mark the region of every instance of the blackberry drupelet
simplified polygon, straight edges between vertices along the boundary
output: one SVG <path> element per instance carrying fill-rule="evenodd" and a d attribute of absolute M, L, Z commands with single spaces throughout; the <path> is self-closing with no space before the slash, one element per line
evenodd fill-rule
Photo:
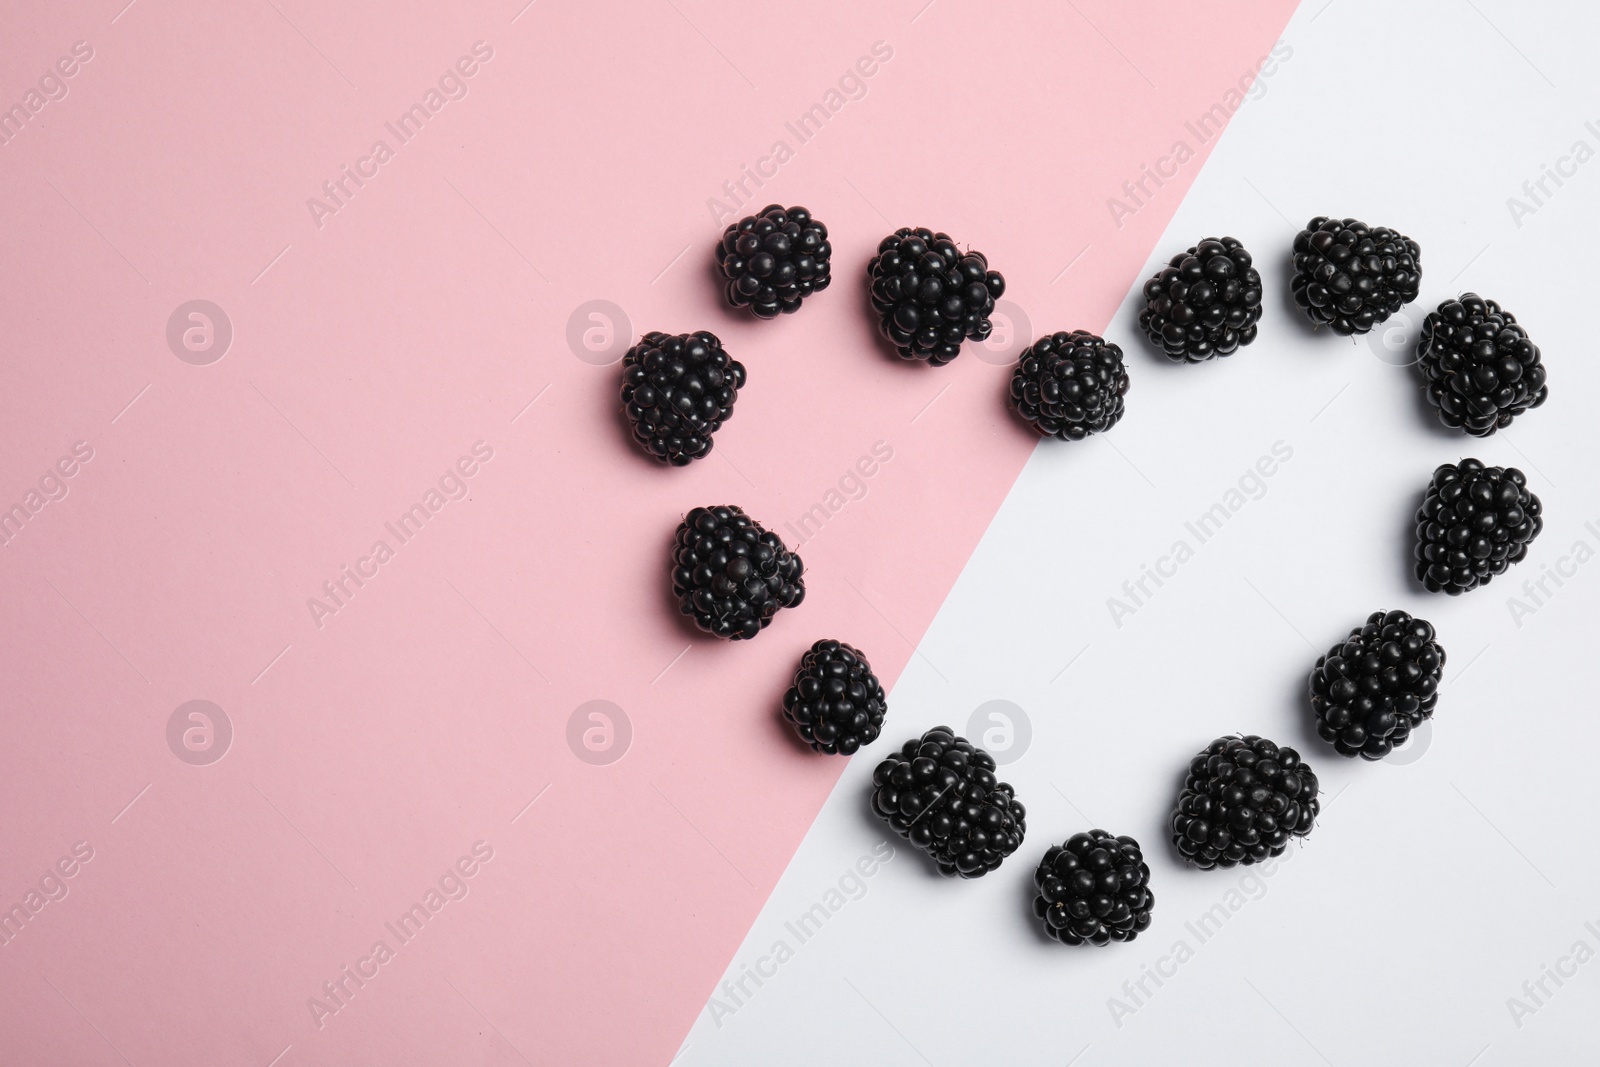
<path fill-rule="evenodd" d="M 862 652 L 837 640 L 819 640 L 804 654 L 783 702 L 784 716 L 805 743 L 820 753 L 850 755 L 878 738 L 886 712 L 886 695 Z"/>
<path fill-rule="evenodd" d="M 1422 505 L 1416 516 L 1416 575 L 1429 591 L 1458 595 L 1486 583 L 1526 556 L 1528 547 L 1543 529 L 1541 500 L 1526 489 L 1526 478 L 1518 468 L 1487 467 L 1479 460 L 1467 458 L 1458 465 L 1445 464 L 1436 469 Z"/>
<path fill-rule="evenodd" d="M 1262 311 L 1262 283 L 1249 253 L 1235 237 L 1208 238 L 1175 257 L 1146 283 L 1143 291 L 1147 302 L 1139 317 L 1140 328 L 1175 363 L 1195 363 L 1227 355 L 1254 341 Z"/>
<path fill-rule="evenodd" d="M 1012 377 L 1011 396 L 1017 412 L 1041 434 L 1073 441 L 1111 428 L 1122 418 L 1129 381 L 1120 347 L 1084 330 L 1043 336 L 1022 352 Z"/>
<path fill-rule="evenodd" d="M 1012 786 L 996 780 L 994 758 L 947 727 L 938 726 L 906 742 L 898 753 L 882 761 L 874 771 L 873 810 L 892 825 L 893 830 L 935 860 L 942 875 L 977 878 L 995 869 L 1021 845 L 1025 832 L 1025 809 L 1015 798 Z"/>
<path fill-rule="evenodd" d="M 1193 758 L 1171 822 L 1172 838 L 1179 852 L 1194 865 L 1203 869 L 1253 864 L 1284 853 L 1290 838 L 1309 834 L 1320 808 L 1317 777 L 1294 750 L 1253 735 L 1221 737 Z"/>
<path fill-rule="evenodd" d="M 1468 292 L 1457 299 L 1444 301 L 1423 322 L 1418 349 L 1418 362 L 1427 380 L 1427 395 L 1444 424 L 1481 438 L 1509 425 L 1516 416 L 1543 403 L 1549 395 L 1540 351 L 1511 314 L 1494 302 Z"/>
<path fill-rule="evenodd" d="M 728 226 L 718 247 L 717 259 L 720 271 L 727 282 L 725 293 L 727 301 L 734 308 L 748 307 L 757 317 L 768 319 L 799 310 L 804 298 L 829 286 L 831 247 L 826 226 L 814 219 L 806 208 L 771 204 L 758 213 Z"/>
<path fill-rule="evenodd" d="M 948 235 L 923 228 L 902 228 L 882 240 L 868 268 L 870 302 L 880 316 L 880 331 L 896 347 L 901 358 L 943 365 L 957 357 L 964 339 L 983 341 L 991 332 L 990 314 L 1005 288 L 1002 275 L 988 269 L 986 256 L 976 251 L 960 252 Z"/>
<path fill-rule="evenodd" d="M 1430 624 L 1403 611 L 1374 612 L 1365 623 L 1318 660 L 1309 678 L 1310 697 L 1319 735 L 1343 756 L 1379 760 L 1407 741 L 1412 731 L 1433 715 L 1438 698 L 1437 689 L 1447 657 Z"/>
<path fill-rule="evenodd" d="M 1294 238 L 1292 288 L 1294 301 L 1316 325 L 1328 324 L 1338 335 L 1364 334 L 1418 296 L 1420 285 L 1420 248 L 1416 241 L 1385 227 L 1371 228 L 1356 219 L 1334 219 L 1318 216 Z"/>
<path fill-rule="evenodd" d="M 624 355 L 621 400 L 635 439 L 652 457 L 675 466 L 683 466 L 710 453 L 713 435 L 731 415 L 738 391 L 746 381 L 745 367 L 727 354 L 716 336 L 703 330 L 690 334 L 669 335 L 659 332 L 648 333 Z"/>
<path fill-rule="evenodd" d="M 1149 926 L 1154 897 L 1148 887 L 1150 873 L 1136 839 L 1096 829 L 1074 835 L 1061 846 L 1051 845 L 1033 874 L 1037 894 L 1033 909 L 1050 938 L 1072 945 L 1091 943 L 1100 947 L 1113 941 L 1132 941 Z"/>
<path fill-rule="evenodd" d="M 671 583 L 682 614 L 690 616 L 701 631 L 732 640 L 752 638 L 765 628 L 779 609 L 796 606 L 804 599 L 803 564 L 799 556 L 787 550 L 779 537 L 761 527 L 735 505 L 693 509 L 678 528 L 672 559 Z"/>

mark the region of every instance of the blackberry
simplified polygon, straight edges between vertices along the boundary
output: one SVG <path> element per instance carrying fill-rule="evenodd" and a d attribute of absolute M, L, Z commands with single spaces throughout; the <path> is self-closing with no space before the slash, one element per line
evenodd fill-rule
<path fill-rule="evenodd" d="M 1230 354 L 1254 341 L 1262 311 L 1262 283 L 1250 254 L 1235 237 L 1207 238 L 1177 256 L 1145 284 L 1143 292 L 1147 302 L 1139 317 L 1140 328 L 1175 363 L 1195 363 Z"/>
<path fill-rule="evenodd" d="M 1073 946 L 1091 942 L 1100 947 L 1112 941 L 1132 941 L 1149 926 L 1154 897 L 1148 887 L 1150 871 L 1135 839 L 1097 829 L 1073 835 L 1061 846 L 1050 846 L 1033 875 L 1037 894 L 1033 909 L 1050 937 Z"/>
<path fill-rule="evenodd" d="M 1004 289 L 1004 277 L 988 268 L 986 256 L 976 251 L 960 252 L 948 235 L 923 228 L 902 228 L 881 241 L 868 269 L 870 299 L 879 316 L 882 335 L 895 345 L 901 358 L 943 365 L 956 358 L 964 339 L 983 341 L 993 329 L 989 317 Z"/>
<path fill-rule="evenodd" d="M 977 878 L 997 868 L 1021 845 L 1025 832 L 1025 810 L 1010 785 L 996 780 L 994 758 L 947 727 L 938 726 L 906 742 L 898 753 L 882 761 L 874 771 L 872 807 L 901 836 L 935 860 L 942 875 Z"/>
<path fill-rule="evenodd" d="M 1468 458 L 1455 465 L 1445 464 L 1436 469 L 1424 500 L 1416 515 L 1416 576 L 1429 591 L 1458 595 L 1489 581 L 1526 557 L 1528 547 L 1543 529 L 1540 499 L 1526 489 L 1526 478 L 1518 468 L 1487 467 L 1479 460 Z"/>
<path fill-rule="evenodd" d="M 1253 864 L 1284 853 L 1290 838 L 1309 835 L 1320 808 L 1317 777 L 1294 749 L 1253 735 L 1221 737 L 1193 758 L 1170 825 L 1175 847 L 1195 866 L 1205 869 Z"/>
<path fill-rule="evenodd" d="M 713 434 L 732 413 L 738 390 L 746 383 L 745 367 L 727 354 L 716 336 L 704 330 L 689 334 L 648 333 L 624 355 L 621 400 L 636 441 L 654 458 L 675 466 L 683 466 L 710 453 Z"/>
<path fill-rule="evenodd" d="M 719 244 L 716 260 L 726 282 L 726 301 L 734 308 L 748 307 L 758 318 L 769 319 L 798 310 L 804 298 L 829 286 L 831 247 L 826 226 L 814 219 L 806 208 L 771 204 L 756 215 L 749 216 L 727 227 Z"/>
<path fill-rule="evenodd" d="M 1407 741 L 1412 731 L 1432 716 L 1437 702 L 1437 689 L 1447 654 L 1435 640 L 1435 629 L 1426 621 L 1399 610 L 1371 614 L 1363 627 L 1354 628 L 1346 639 L 1319 658 L 1309 678 L 1310 699 L 1317 721 L 1317 733 L 1343 756 L 1377 761 Z"/>
<path fill-rule="evenodd" d="M 692 509 L 678 528 L 672 559 L 671 583 L 682 614 L 690 616 L 700 629 L 718 637 L 735 640 L 752 638 L 765 628 L 779 609 L 796 606 L 804 599 L 803 564 L 799 556 L 787 550 L 781 539 L 749 518 L 741 508 L 733 506 Z"/>
<path fill-rule="evenodd" d="M 1024 350 L 1014 371 L 1011 384 L 1012 401 L 1019 414 L 1041 434 L 1074 441 L 1111 428 L 1122 418 L 1129 381 L 1120 347 L 1084 330 L 1060 332 L 1042 337 Z"/>
<path fill-rule="evenodd" d="M 1546 374 L 1539 350 L 1516 319 L 1493 301 L 1468 292 L 1458 299 L 1444 301 L 1423 322 L 1418 349 L 1419 365 L 1426 377 L 1428 397 L 1444 424 L 1478 437 L 1488 436 L 1530 408 L 1541 406 L 1547 398 Z"/>
<path fill-rule="evenodd" d="M 1418 296 L 1420 285 L 1420 248 L 1416 241 L 1385 227 L 1371 228 L 1356 219 L 1334 219 L 1318 216 L 1294 237 L 1292 289 L 1295 302 L 1316 325 L 1328 324 L 1338 335 L 1364 334 Z"/>
<path fill-rule="evenodd" d="M 878 738 L 886 711 L 886 695 L 862 652 L 837 640 L 819 640 L 805 653 L 782 703 L 784 716 L 805 743 L 818 752 L 849 755 Z"/>

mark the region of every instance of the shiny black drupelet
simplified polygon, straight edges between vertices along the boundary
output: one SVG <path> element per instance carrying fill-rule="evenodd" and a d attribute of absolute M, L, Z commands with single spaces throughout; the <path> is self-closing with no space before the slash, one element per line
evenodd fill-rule
<path fill-rule="evenodd" d="M 653 458 L 675 466 L 683 466 L 710 453 L 713 435 L 731 415 L 739 388 L 746 382 L 745 367 L 728 355 L 715 335 L 703 331 L 687 334 L 648 333 L 624 355 L 621 400 L 635 439 Z"/>
<path fill-rule="evenodd" d="M 717 265 L 726 282 L 725 295 L 730 307 L 747 308 L 758 317 L 768 319 L 799 310 L 804 298 L 829 286 L 831 247 L 826 226 L 814 219 L 806 208 L 770 204 L 759 213 L 728 225 L 717 248 Z"/>
<path fill-rule="evenodd" d="M 783 700 L 784 717 L 794 728 L 802 741 L 820 753 L 849 755 L 878 738 L 886 713 L 886 694 L 862 652 L 837 640 L 818 640 L 804 655 Z"/>
<path fill-rule="evenodd" d="M 1481 438 L 1509 425 L 1516 416 L 1545 402 L 1549 393 L 1540 351 L 1510 312 L 1474 293 L 1465 293 L 1458 299 L 1444 301 L 1424 320 L 1418 347 L 1418 365 L 1425 376 L 1428 399 L 1444 424 Z"/>
<path fill-rule="evenodd" d="M 1023 351 L 1012 376 L 1011 400 L 1019 415 L 1043 435 L 1073 441 L 1111 428 L 1122 418 L 1129 381 L 1120 347 L 1084 330 L 1045 335 Z"/>
<path fill-rule="evenodd" d="M 1438 700 L 1438 686 L 1447 657 L 1430 623 L 1400 610 L 1370 614 L 1365 624 L 1352 630 L 1346 639 L 1319 658 L 1309 678 L 1309 689 L 1318 735 L 1343 755 L 1377 761 L 1408 740 L 1413 730 L 1432 717 Z"/>
<path fill-rule="evenodd" d="M 1146 305 L 1138 317 L 1141 330 L 1175 363 L 1195 363 L 1230 354 L 1254 341 L 1262 311 L 1262 283 L 1250 254 L 1235 237 L 1207 238 L 1175 257 L 1144 286 Z"/>
<path fill-rule="evenodd" d="M 1417 297 L 1421 283 L 1420 248 L 1416 241 L 1385 227 L 1371 228 L 1356 219 L 1335 219 L 1318 216 L 1294 237 L 1291 287 L 1294 300 L 1315 325 L 1329 325 L 1338 335 L 1364 334 Z"/>
<path fill-rule="evenodd" d="M 1219 738 L 1192 759 L 1170 826 L 1175 847 L 1192 865 L 1205 869 L 1253 864 L 1283 854 L 1291 838 L 1309 834 L 1320 808 L 1317 777 L 1293 749 L 1253 735 Z"/>
<path fill-rule="evenodd" d="M 869 298 L 880 319 L 880 330 L 904 359 L 944 365 L 956 358 L 964 339 L 982 341 L 988 337 L 993 327 L 989 317 L 1006 284 L 1001 274 L 988 269 L 986 256 L 976 251 L 960 252 L 948 235 L 923 228 L 902 228 L 882 240 L 868 267 Z"/>
<path fill-rule="evenodd" d="M 1136 839 L 1096 829 L 1074 835 L 1061 846 L 1051 845 L 1034 873 L 1035 896 L 1034 912 L 1049 937 L 1073 945 L 1132 941 L 1149 926 L 1154 897 L 1148 887 L 1150 873 Z"/>
<path fill-rule="evenodd" d="M 798 555 L 786 549 L 781 539 L 752 520 L 737 506 L 692 509 L 678 529 L 672 558 L 671 583 L 682 614 L 691 617 L 700 630 L 730 640 L 751 639 L 769 624 L 779 609 L 799 605 L 804 598 L 803 563 Z"/>
<path fill-rule="evenodd" d="M 977 878 L 995 869 L 1021 845 L 1025 832 L 1025 810 L 1010 785 L 996 780 L 994 758 L 947 727 L 940 726 L 906 742 L 898 753 L 882 761 L 873 772 L 872 810 L 889 822 L 894 831 L 935 860 L 942 875 Z"/>
<path fill-rule="evenodd" d="M 1429 591 L 1458 595 L 1489 581 L 1526 557 L 1529 546 L 1543 528 L 1541 500 L 1526 489 L 1526 478 L 1519 469 L 1487 466 L 1469 457 L 1457 465 L 1445 464 L 1436 469 L 1424 501 L 1416 516 L 1416 576 Z"/>

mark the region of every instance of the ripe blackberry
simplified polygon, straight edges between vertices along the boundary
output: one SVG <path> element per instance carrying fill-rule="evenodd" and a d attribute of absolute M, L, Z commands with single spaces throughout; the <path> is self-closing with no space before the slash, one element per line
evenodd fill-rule
<path fill-rule="evenodd" d="M 1073 441 L 1111 428 L 1122 418 L 1129 381 L 1120 347 L 1084 330 L 1060 332 L 1042 337 L 1024 350 L 1014 371 L 1011 384 L 1012 401 L 1019 414 L 1041 434 Z"/>
<path fill-rule="evenodd" d="M 906 742 L 898 753 L 882 761 L 874 771 L 873 810 L 892 825 L 895 832 L 934 859 L 943 875 L 976 878 L 995 869 L 1021 845 L 1025 832 L 1025 810 L 1009 784 L 996 781 L 994 758 L 947 727 L 938 726 Z"/>
<path fill-rule="evenodd" d="M 1219 356 L 1227 356 L 1255 339 L 1262 310 L 1262 283 L 1249 253 L 1235 237 L 1208 238 L 1172 258 L 1167 266 L 1149 280 L 1143 290 L 1147 302 L 1138 319 L 1143 332 L 1174 362 L 1198 363 Z"/>
<path fill-rule="evenodd" d="M 831 247 L 826 226 L 814 219 L 806 208 L 771 204 L 758 213 L 728 226 L 717 249 L 718 269 L 727 280 L 725 291 L 727 302 L 734 308 L 748 307 L 757 317 L 769 319 L 799 310 L 804 297 L 824 289 L 829 285 Z"/>
<path fill-rule="evenodd" d="M 1371 228 L 1356 219 L 1334 219 L 1318 216 L 1294 237 L 1292 289 L 1295 302 L 1316 325 L 1327 324 L 1339 335 L 1366 333 L 1418 296 L 1421 272 L 1419 244 L 1406 236 L 1385 227 Z"/>
<path fill-rule="evenodd" d="M 1171 822 L 1172 838 L 1179 852 L 1195 866 L 1206 869 L 1256 863 L 1284 853 L 1290 838 L 1309 835 L 1320 808 L 1317 777 L 1294 750 L 1253 735 L 1221 737 L 1193 758 Z"/>
<path fill-rule="evenodd" d="M 1526 477 L 1516 468 L 1487 467 L 1479 460 L 1467 458 L 1458 465 L 1445 464 L 1436 469 L 1424 501 L 1416 516 L 1416 575 L 1429 591 L 1458 595 L 1486 583 L 1526 556 L 1528 547 L 1543 529 L 1540 499 L 1526 489 Z"/>
<path fill-rule="evenodd" d="M 703 330 L 690 334 L 671 335 L 651 331 L 628 350 L 623 359 L 622 403 L 636 440 L 653 458 L 681 467 L 710 453 L 713 433 L 731 416 L 738 391 L 746 382 L 745 368 L 727 354 L 717 336 Z"/>
<path fill-rule="evenodd" d="M 1050 937 L 1073 946 L 1091 942 L 1100 947 L 1112 941 L 1132 941 L 1149 926 L 1154 897 L 1148 887 L 1150 872 L 1136 840 L 1097 829 L 1073 835 L 1061 846 L 1051 845 L 1033 874 L 1037 894 L 1033 909 Z"/>
<path fill-rule="evenodd" d="M 1444 301 L 1423 322 L 1418 349 L 1419 364 L 1427 379 L 1427 395 L 1444 424 L 1481 438 L 1509 425 L 1515 416 L 1542 404 L 1549 395 L 1539 349 L 1511 314 L 1492 301 L 1467 292 L 1458 299 Z"/>
<path fill-rule="evenodd" d="M 820 753 L 849 755 L 878 738 L 886 711 L 886 695 L 862 652 L 837 640 L 819 640 L 804 655 L 783 701 L 784 716 L 804 742 Z"/>
<path fill-rule="evenodd" d="M 1379 760 L 1407 741 L 1413 730 L 1433 715 L 1446 652 L 1435 640 L 1435 629 L 1426 621 L 1399 610 L 1371 614 L 1364 626 L 1353 629 L 1349 637 L 1318 659 L 1309 679 L 1310 700 L 1317 720 L 1317 733 L 1343 756 Z"/>
<path fill-rule="evenodd" d="M 779 609 L 796 606 L 804 599 L 803 564 L 799 556 L 787 550 L 781 539 L 749 518 L 741 508 L 733 506 L 692 509 L 678 528 L 673 554 L 672 589 L 679 600 L 681 613 L 691 617 L 701 630 L 719 637 L 735 640 L 752 638 L 765 628 Z"/>
<path fill-rule="evenodd" d="M 1005 289 L 1002 275 L 988 269 L 986 256 L 976 251 L 960 252 L 948 235 L 923 228 L 902 228 L 882 240 L 868 267 L 870 300 L 880 317 L 881 334 L 895 345 L 901 358 L 923 360 L 937 366 L 956 359 L 964 339 L 985 340 L 992 330 L 989 315 Z"/>

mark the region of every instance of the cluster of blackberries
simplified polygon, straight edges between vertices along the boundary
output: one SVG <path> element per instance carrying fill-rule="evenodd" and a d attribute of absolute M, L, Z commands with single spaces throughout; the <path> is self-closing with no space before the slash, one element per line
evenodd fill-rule
<path fill-rule="evenodd" d="M 1409 739 L 1411 732 L 1434 714 L 1446 653 L 1436 641 L 1433 625 L 1402 611 L 1374 612 L 1363 626 L 1353 629 L 1346 639 L 1317 660 L 1308 684 L 1318 734 L 1343 756 L 1379 760 Z"/>
<path fill-rule="evenodd" d="M 975 878 L 994 870 L 1023 843 L 1026 812 L 989 753 L 942 725 L 906 742 L 874 769 L 871 808 L 947 875 Z M 1192 759 L 1168 826 L 1175 849 L 1194 866 L 1207 869 L 1264 862 L 1311 832 L 1320 810 L 1318 777 L 1294 749 L 1251 735 L 1220 737 Z M 1389 755 L 1433 715 L 1446 656 L 1430 623 L 1402 611 L 1378 611 L 1316 661 L 1307 684 L 1318 735 L 1343 756 L 1377 760 Z M 987 339 L 1004 280 L 978 251 L 962 252 L 946 234 L 904 227 L 883 240 L 867 268 L 869 296 L 882 332 L 902 357 L 941 366 L 956 358 L 964 341 Z M 670 579 L 682 613 L 707 633 L 734 640 L 751 638 L 804 597 L 803 563 L 779 538 L 734 506 L 691 510 L 677 531 Z M 1539 349 L 1500 305 L 1469 293 L 1440 305 L 1425 321 L 1417 351 L 1431 402 L 1446 425 L 1484 437 L 1548 397 Z M 1416 519 L 1416 575 L 1428 590 L 1458 594 L 1487 582 L 1521 559 L 1542 528 L 1541 507 L 1521 472 L 1468 459 L 1438 468 Z M 652 456 L 680 467 L 706 454 L 745 382 L 745 370 L 711 333 L 647 334 L 624 356 L 623 406 L 637 440 Z M 1395 230 L 1318 216 L 1293 241 L 1293 300 L 1313 322 L 1345 335 L 1369 332 L 1419 295 L 1420 246 Z M 1173 362 L 1200 362 L 1231 354 L 1255 339 L 1262 310 L 1261 276 L 1238 239 L 1201 239 L 1146 282 L 1139 328 Z M 1051 939 L 1073 945 L 1132 940 L 1151 923 L 1150 870 L 1135 839 L 1095 829 L 1048 848 L 1034 873 L 1034 913 Z M 1012 373 L 1009 398 L 1021 418 L 1043 435 L 1074 441 L 1110 429 L 1122 419 L 1129 378 L 1119 346 L 1079 329 L 1043 335 L 1023 350 Z M 830 282 L 828 230 L 803 208 L 773 205 L 728 227 L 716 251 L 728 303 L 765 319 L 792 311 Z M 816 641 L 803 655 L 782 702 L 782 716 L 804 744 L 820 753 L 850 755 L 879 738 L 885 719 L 886 693 L 860 650 L 832 639 Z"/>
<path fill-rule="evenodd" d="M 1249 252 L 1234 238 L 1206 239 L 1171 259 L 1170 264 L 1147 282 L 1143 291 L 1147 302 L 1139 317 L 1140 328 L 1174 362 L 1200 362 L 1219 356 L 1227 356 L 1254 340 L 1262 310 L 1262 283 Z"/>
<path fill-rule="evenodd" d="M 1487 436 L 1509 425 L 1514 417 L 1545 402 L 1548 394 L 1540 351 L 1511 313 L 1471 292 L 1444 302 L 1423 321 L 1417 360 L 1427 380 L 1427 396 L 1445 424 L 1476 436 Z"/>
<path fill-rule="evenodd" d="M 996 780 L 993 756 L 941 725 L 905 742 L 899 752 L 883 760 L 874 771 L 872 807 L 902 837 L 934 859 L 943 875 L 976 878 L 995 869 L 1020 846 L 1026 829 L 1025 810 L 1010 785 Z"/>
<path fill-rule="evenodd" d="M 962 253 L 948 235 L 921 228 L 902 228 L 882 240 L 868 267 L 870 300 L 880 318 L 880 330 L 904 359 L 943 365 L 955 359 L 964 340 L 984 341 L 993 329 L 989 316 L 1005 288 L 1003 276 L 989 269 L 986 257 L 975 250 Z"/>
<path fill-rule="evenodd" d="M 733 640 L 752 638 L 765 628 L 779 609 L 797 606 L 804 599 L 803 563 L 798 555 L 787 550 L 780 538 L 749 518 L 741 508 L 733 506 L 692 509 L 678 528 L 672 557 L 671 582 L 682 613 L 707 633 Z"/>
<path fill-rule="evenodd" d="M 1294 300 L 1315 325 L 1328 325 L 1339 334 L 1367 333 L 1417 296 L 1420 284 L 1420 249 L 1416 242 L 1384 227 L 1372 228 L 1355 219 L 1339 220 L 1318 216 L 1294 237 L 1291 285 Z M 1143 333 L 1173 361 L 1195 363 L 1230 354 L 1254 341 L 1262 311 L 1262 281 L 1250 254 L 1235 237 L 1207 238 L 1174 257 L 1144 285 L 1145 302 L 1137 320 Z"/>
<path fill-rule="evenodd" d="M 942 875 L 976 879 L 998 868 L 1021 844 L 1026 831 L 1026 812 L 1010 785 L 995 779 L 996 762 L 989 753 L 942 725 L 908 741 L 874 768 L 870 808 L 900 836 L 931 858 Z M 1035 871 L 1034 913 L 1051 939 L 1074 945 L 1130 941 L 1149 926 L 1155 898 L 1149 888 L 1150 871 L 1135 839 L 1095 829 L 1048 848 Z"/>
<path fill-rule="evenodd" d="M 878 738 L 886 712 L 886 694 L 862 652 L 837 640 L 818 640 L 804 655 L 783 700 L 783 715 L 804 742 L 820 753 L 849 755 Z"/>
<path fill-rule="evenodd" d="M 725 293 L 728 304 L 735 308 L 747 307 L 760 318 L 774 318 L 781 313 L 793 313 L 799 309 L 803 298 L 829 286 L 831 249 L 827 228 L 803 207 L 787 208 L 774 204 L 727 227 L 719 246 L 717 265 L 727 282 Z"/>
<path fill-rule="evenodd" d="M 672 336 L 651 331 L 625 353 L 621 399 L 635 438 L 652 456 L 679 467 L 710 452 L 713 434 L 731 414 L 739 389 L 745 383 L 745 367 L 727 355 L 718 338 L 707 331 Z"/>
<path fill-rule="evenodd" d="M 902 228 L 882 241 L 867 267 L 869 295 L 883 333 L 902 357 L 941 366 L 956 358 L 964 341 L 988 339 L 993 327 L 990 317 L 1006 286 L 1002 275 L 990 269 L 981 252 L 960 250 L 947 234 L 923 228 Z M 688 334 L 647 333 L 625 356 L 621 401 L 637 442 L 653 457 L 678 467 L 710 453 L 713 435 L 732 414 L 738 391 L 745 383 L 745 366 L 731 359 L 713 334 L 704 331 Z M 831 247 L 826 226 L 803 207 L 773 204 L 726 227 L 715 249 L 715 266 L 724 282 L 725 303 L 766 320 L 799 310 L 805 298 L 827 288 L 831 280 Z M 1103 420 L 1091 413 L 1083 418 L 1085 425 Z"/>
<path fill-rule="evenodd" d="M 1283 854 L 1291 838 L 1309 835 L 1320 807 L 1317 776 L 1293 749 L 1254 735 L 1219 738 L 1193 758 L 1169 826 L 1176 849 L 1196 866 L 1205 869 L 1255 863 Z"/>
<path fill-rule="evenodd" d="M 1336 219 L 1321 216 L 1314 218 L 1294 239 L 1292 289 L 1295 302 L 1315 324 L 1328 324 L 1336 334 L 1365 334 L 1417 297 L 1421 286 L 1420 247 L 1416 241 L 1386 227 L 1371 228 L 1357 219 Z"/>
<path fill-rule="evenodd" d="M 1062 332 L 1042 337 L 1024 350 L 1012 375 L 1011 396 L 1019 415 L 1043 435 L 1074 440 L 1111 429 L 1122 417 L 1129 383 L 1120 347 L 1084 330 L 1069 333 Z"/>
<path fill-rule="evenodd" d="M 1154 897 L 1148 887 L 1150 872 L 1135 839 L 1097 829 L 1073 835 L 1061 846 L 1050 846 L 1035 871 L 1034 882 L 1037 892 L 1033 907 L 1048 936 L 1068 944 L 1104 945 L 1114 941 L 1130 941 L 1149 926 Z"/>
<path fill-rule="evenodd" d="M 1424 376 L 1428 398 L 1446 426 L 1484 437 L 1547 399 L 1546 376 L 1539 350 L 1513 316 L 1493 301 L 1468 293 L 1442 303 L 1425 320 L 1417 347 L 1417 363 Z M 1419 243 L 1387 227 L 1371 227 L 1358 220 L 1317 216 L 1293 240 L 1291 291 L 1296 304 L 1314 324 L 1344 335 L 1368 333 L 1419 296 L 1421 276 Z M 1262 303 L 1261 280 L 1249 254 L 1234 237 L 1210 238 L 1177 255 L 1145 284 L 1138 326 L 1174 362 L 1198 362 L 1230 354 L 1255 339 Z"/>
<path fill-rule="evenodd" d="M 1416 517 L 1416 576 L 1429 591 L 1458 595 L 1484 584 L 1526 557 L 1529 546 L 1543 528 L 1540 499 L 1526 488 L 1526 478 L 1519 469 L 1487 466 L 1477 459 L 1467 458 L 1458 463 L 1438 466 Z"/>

